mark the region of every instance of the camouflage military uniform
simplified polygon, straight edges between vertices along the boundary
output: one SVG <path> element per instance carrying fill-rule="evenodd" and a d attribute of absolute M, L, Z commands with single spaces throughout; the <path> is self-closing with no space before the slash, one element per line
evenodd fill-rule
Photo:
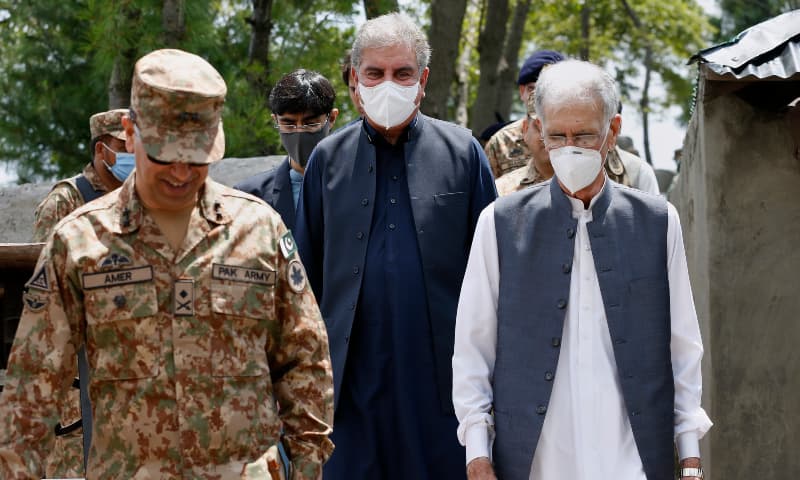
<path fill-rule="evenodd" d="M 85 203 L 75 183 L 75 176 L 58 182 L 36 208 L 34 215 L 33 242 L 45 242 L 48 236 L 58 222 L 69 214 Z M 83 174 L 95 190 L 105 192 L 106 188 L 102 183 L 93 165 L 89 162 L 83 170 Z"/>
<path fill-rule="evenodd" d="M 525 167 L 531 157 L 531 153 L 524 141 L 522 131 L 522 125 L 524 118 L 511 123 L 504 127 L 492 136 L 485 146 L 485 152 L 489 161 L 492 171 L 496 179 L 509 172 L 521 167 Z"/>
<path fill-rule="evenodd" d="M 333 413 L 332 378 L 326 331 L 292 240 L 277 214 L 256 198 L 207 180 L 191 215 L 188 231 L 179 251 L 174 251 L 135 195 L 133 173 L 123 187 L 83 207 L 60 223 L 45 247 L 26 292 L 24 309 L 9 361 L 8 375 L 0 403 L 0 479 L 41 477 L 43 460 L 52 445 L 53 427 L 59 418 L 58 408 L 75 375 L 75 350 L 85 340 L 89 359 L 94 427 L 87 479 L 192 478 L 229 479 L 259 472 L 264 454 L 282 437 L 291 457 L 296 479 L 315 479 L 333 449 L 328 437 Z"/>
<path fill-rule="evenodd" d="M 59 181 L 37 207 L 34 213 L 33 242 L 45 242 L 56 224 L 62 219 L 85 203 L 84 199 L 76 184 L 77 176 Z M 84 476 L 83 459 L 83 430 L 78 429 L 56 437 L 55 444 L 48 456 L 46 471 L 48 478 L 75 478 Z M 127 109 L 118 109 L 93 115 L 90 119 L 90 132 L 92 140 L 107 135 L 125 141 L 125 136 L 121 121 L 122 116 L 127 113 Z M 62 426 L 71 425 L 81 419 L 79 396 L 79 389 L 71 389 L 61 407 L 60 422 Z M 84 169 L 82 173 L 93 189 L 104 194 L 108 191 L 91 162 Z"/>

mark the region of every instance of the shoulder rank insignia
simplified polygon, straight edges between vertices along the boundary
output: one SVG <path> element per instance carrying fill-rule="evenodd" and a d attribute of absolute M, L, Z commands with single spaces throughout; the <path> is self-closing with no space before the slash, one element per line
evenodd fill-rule
<path fill-rule="evenodd" d="M 302 264 L 299 260 L 295 259 L 290 262 L 287 267 L 287 278 L 290 288 L 296 293 L 300 293 L 306 288 L 307 279 L 305 270 Z"/>
<path fill-rule="evenodd" d="M 47 274 L 46 267 L 43 265 L 36 271 L 29 281 L 25 286 L 36 289 L 45 291 L 49 291 L 49 282 Z"/>
<path fill-rule="evenodd" d="M 296 252 L 297 248 L 296 244 L 290 231 L 288 231 L 280 238 L 279 243 L 281 251 L 285 258 L 288 259 Z"/>

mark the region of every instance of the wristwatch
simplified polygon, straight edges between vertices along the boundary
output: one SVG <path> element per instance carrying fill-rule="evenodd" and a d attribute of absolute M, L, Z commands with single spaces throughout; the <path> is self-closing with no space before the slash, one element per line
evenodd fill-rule
<path fill-rule="evenodd" d="M 692 477 L 702 479 L 704 478 L 703 471 L 701 467 L 685 467 L 680 469 L 680 478 Z"/>

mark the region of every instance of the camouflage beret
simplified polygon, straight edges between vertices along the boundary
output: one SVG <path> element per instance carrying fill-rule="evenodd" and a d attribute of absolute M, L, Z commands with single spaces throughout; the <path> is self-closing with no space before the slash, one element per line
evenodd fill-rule
<path fill-rule="evenodd" d="M 91 139 L 95 139 L 103 135 L 110 135 L 120 140 L 125 141 L 126 137 L 122 123 L 122 117 L 128 114 L 128 109 L 116 109 L 105 112 L 93 114 L 90 118 L 90 125 Z"/>
<path fill-rule="evenodd" d="M 199 56 L 175 49 L 162 49 L 149 53 L 137 61 L 133 73 L 131 96 L 131 118 L 138 128 L 143 146 L 148 155 L 161 161 L 202 164 L 207 164 L 220 159 L 224 156 L 225 143 L 221 115 L 227 88 L 223 79 L 216 69 Z"/>

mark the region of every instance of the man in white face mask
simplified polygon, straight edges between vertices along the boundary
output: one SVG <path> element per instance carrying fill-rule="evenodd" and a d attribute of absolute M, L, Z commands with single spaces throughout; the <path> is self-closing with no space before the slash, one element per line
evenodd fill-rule
<path fill-rule="evenodd" d="M 354 94 L 364 111 L 364 120 L 342 128 L 316 145 L 306 170 L 296 224 L 297 244 L 327 325 L 334 367 L 336 404 L 333 439 L 337 449 L 323 471 L 325 480 L 431 480 L 464 478 L 464 450 L 453 435 L 457 425 L 451 402 L 451 364 L 456 306 L 473 230 L 481 210 L 496 197 L 493 179 L 483 151 L 467 129 L 422 115 L 419 111 L 429 73 L 430 49 L 422 30 L 403 14 L 390 14 L 370 20 L 360 28 L 353 45 L 351 74 L 356 86 Z"/>
<path fill-rule="evenodd" d="M 552 179 L 503 197 L 482 212 L 476 230 L 458 308 L 453 366 L 453 400 L 459 421 L 458 436 L 467 449 L 468 478 L 516 480 L 622 478 L 630 480 L 673 480 L 673 451 L 677 445 L 682 478 L 702 478 L 698 441 L 712 425 L 700 404 L 702 343 L 691 291 L 679 220 L 675 208 L 662 198 L 611 182 L 602 166 L 621 128 L 615 84 L 609 75 L 590 63 L 570 60 L 558 63 L 542 72 L 535 91 L 536 129 L 540 132 L 554 172 Z"/>

